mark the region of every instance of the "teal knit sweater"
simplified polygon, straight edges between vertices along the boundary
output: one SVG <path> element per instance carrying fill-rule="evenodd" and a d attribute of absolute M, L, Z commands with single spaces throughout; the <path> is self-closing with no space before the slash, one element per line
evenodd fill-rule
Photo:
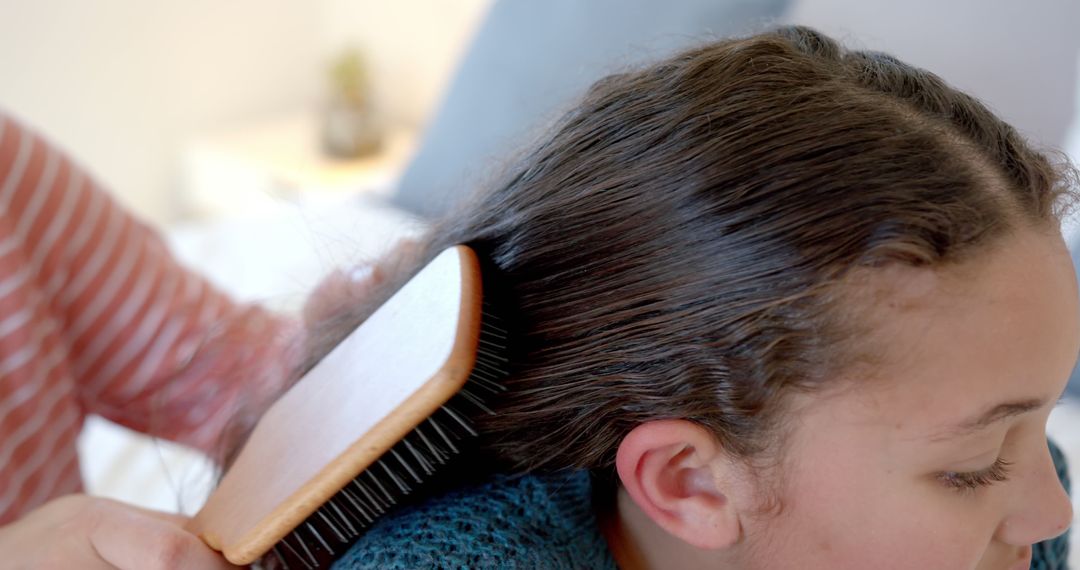
<path fill-rule="evenodd" d="M 403 570 L 428 569 L 580 569 L 617 570 L 593 511 L 591 479 L 586 472 L 564 472 L 550 475 L 499 476 L 477 487 L 451 492 L 416 506 L 405 508 L 373 526 L 332 568 L 339 569 Z"/>
<path fill-rule="evenodd" d="M 381 520 L 364 535 L 334 567 L 339 570 L 360 569 L 396 570 L 439 569 L 582 569 L 617 570 L 593 511 L 591 478 L 584 472 L 565 472 L 557 474 L 495 477 L 487 483 L 450 492 L 412 507 L 404 508 Z M 1031 570 L 1067 570 L 1068 541 L 1066 535 L 1035 546 Z M 1051 444 L 1051 451 L 1061 479 L 1068 490 L 1064 459 L 1059 450 Z"/>

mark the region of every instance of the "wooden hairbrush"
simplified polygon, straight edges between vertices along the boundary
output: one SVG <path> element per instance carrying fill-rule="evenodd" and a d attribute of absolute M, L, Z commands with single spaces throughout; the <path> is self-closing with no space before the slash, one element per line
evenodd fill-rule
<path fill-rule="evenodd" d="M 483 400 L 505 389 L 499 384 L 506 372 L 506 332 L 484 302 L 478 256 L 466 246 L 456 246 L 439 254 L 275 402 L 260 419 L 232 465 L 200 511 L 191 520 L 187 528 L 234 564 L 247 565 L 264 558 L 287 568 L 320 568 L 338 558 L 374 521 L 428 479 L 477 434 L 468 419 L 478 413 L 492 413 Z"/>

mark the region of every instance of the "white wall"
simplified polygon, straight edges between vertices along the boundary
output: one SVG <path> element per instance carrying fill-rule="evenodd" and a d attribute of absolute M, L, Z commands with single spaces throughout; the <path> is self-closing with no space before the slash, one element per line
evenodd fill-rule
<path fill-rule="evenodd" d="M 419 125 L 431 110 L 473 26 L 490 0 L 411 0 L 403 3 L 374 0 L 188 0 L 181 2 L 134 0 L 42 0 L 38 1 L 0 0 L 0 107 L 35 126 L 66 149 L 137 213 L 158 223 L 170 220 L 176 213 L 181 147 L 195 134 L 314 106 L 320 101 L 328 58 L 346 45 L 355 45 L 367 51 L 374 76 L 376 102 L 390 123 Z"/>
<path fill-rule="evenodd" d="M 177 182 L 177 151 L 187 137 L 209 126 L 270 114 L 314 100 L 316 92 L 318 12 L 298 0 L 186 0 L 182 2 L 150 2 L 142 0 L 38 0 L 34 1 L 0 0 L 0 106 L 36 127 L 63 146 L 125 202 L 146 217 L 161 222 L 171 215 L 170 193 Z"/>

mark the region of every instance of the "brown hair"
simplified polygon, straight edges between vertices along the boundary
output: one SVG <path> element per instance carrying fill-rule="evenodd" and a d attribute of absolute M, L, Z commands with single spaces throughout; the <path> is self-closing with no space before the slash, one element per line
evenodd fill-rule
<path fill-rule="evenodd" d="M 977 100 L 950 87 L 936 76 L 881 53 L 843 50 L 834 40 L 808 28 L 793 27 L 744 38 L 712 43 L 641 69 L 600 79 L 541 142 L 496 183 L 432 226 L 418 256 L 387 270 L 397 275 L 369 305 L 348 307 L 314 330 L 313 362 L 366 317 L 389 292 L 442 249 L 461 242 L 475 248 L 484 261 L 485 276 L 501 306 L 511 307 L 515 351 L 507 394 L 495 416 L 478 418 L 485 446 L 516 469 L 611 468 L 621 437 L 641 422 L 665 418 L 686 418 L 709 428 L 730 451 L 749 457 L 766 448 L 786 391 L 814 388 L 825 376 L 849 363 L 851 327 L 841 317 L 844 298 L 837 288 L 853 270 L 892 264 L 931 267 L 961 261 L 1021 225 L 1056 227 L 1060 207 L 1074 180 L 1067 165 L 1054 165 Z"/>

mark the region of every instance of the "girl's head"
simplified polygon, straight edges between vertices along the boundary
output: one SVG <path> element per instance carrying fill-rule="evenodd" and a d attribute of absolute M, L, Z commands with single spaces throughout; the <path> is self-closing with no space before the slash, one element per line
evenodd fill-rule
<path fill-rule="evenodd" d="M 479 419 L 486 447 L 519 470 L 582 468 L 617 474 L 620 528 L 657 567 L 729 562 L 737 568 L 1009 568 L 1031 543 L 1062 533 L 1070 518 L 1069 503 L 1054 474 L 1044 435 L 1045 420 L 1071 369 L 1080 341 L 1076 285 L 1058 227 L 1059 207 L 1072 181 L 977 101 L 926 72 L 879 53 L 845 51 L 829 38 L 802 27 L 702 46 L 643 69 L 607 77 L 498 183 L 434 226 L 422 248 L 424 261 L 454 243 L 468 243 L 481 254 L 493 296 L 510 308 L 516 342 L 509 388 L 496 416 Z M 325 326 L 330 345 L 371 310 L 357 306 Z M 420 265 L 406 263 L 398 282 Z"/>

